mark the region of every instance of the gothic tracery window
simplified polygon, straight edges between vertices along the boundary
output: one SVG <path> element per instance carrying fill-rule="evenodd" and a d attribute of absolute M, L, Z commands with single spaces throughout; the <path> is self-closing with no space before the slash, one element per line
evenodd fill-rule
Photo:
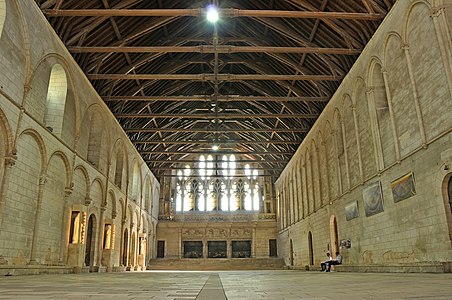
<path fill-rule="evenodd" d="M 238 172 L 236 157 L 233 155 L 223 155 L 220 162 L 214 160 L 213 155 L 201 155 L 197 163 L 193 166 L 186 165 L 183 169 L 177 172 L 174 194 L 176 212 L 233 212 L 240 211 L 257 212 L 261 210 L 262 194 L 258 171 L 253 169 L 248 163 L 242 168 L 243 172 Z"/>

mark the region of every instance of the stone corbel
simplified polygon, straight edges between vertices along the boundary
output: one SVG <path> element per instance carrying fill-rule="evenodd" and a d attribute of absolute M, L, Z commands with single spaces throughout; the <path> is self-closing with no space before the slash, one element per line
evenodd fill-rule
<path fill-rule="evenodd" d="M 92 198 L 90 197 L 86 197 L 85 200 L 85 205 L 88 206 L 91 204 L 92 200 Z"/>
<path fill-rule="evenodd" d="M 47 181 L 47 176 L 45 175 L 41 175 L 39 178 L 39 185 L 44 185 Z"/>
<path fill-rule="evenodd" d="M 13 154 L 9 156 L 7 156 L 4 158 L 5 166 L 10 167 L 14 166 L 17 160 L 17 155 Z"/>

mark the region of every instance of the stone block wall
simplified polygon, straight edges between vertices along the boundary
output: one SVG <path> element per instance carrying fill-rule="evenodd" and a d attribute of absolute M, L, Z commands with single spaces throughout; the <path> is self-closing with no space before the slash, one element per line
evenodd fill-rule
<path fill-rule="evenodd" d="M 47 267 L 57 266 L 98 269 L 105 266 L 109 271 L 121 265 L 143 269 L 151 257 L 155 256 L 155 242 L 158 214 L 159 184 L 131 143 L 112 114 L 81 71 L 33 1 L 25 0 L 0 0 L 0 270 L 15 269 L 31 264 Z M 59 77 L 51 81 L 52 70 L 58 70 Z M 54 106 L 48 95 L 59 99 Z"/>
<path fill-rule="evenodd" d="M 279 237 L 278 242 L 281 257 L 299 268 L 320 264 L 326 257 L 326 251 L 341 250 L 345 264 L 353 266 L 382 265 L 413 265 L 452 262 L 452 189 L 451 185 L 452 151 L 452 44 L 451 40 L 452 18 L 452 3 L 445 1 L 406 0 L 397 2 L 360 56 L 276 183 L 277 192 Z"/>

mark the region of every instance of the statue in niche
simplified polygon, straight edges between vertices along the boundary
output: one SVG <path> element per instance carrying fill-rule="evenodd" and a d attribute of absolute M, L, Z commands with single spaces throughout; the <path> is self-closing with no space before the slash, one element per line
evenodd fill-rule
<path fill-rule="evenodd" d="M 70 233 L 71 238 L 71 242 L 72 244 L 76 244 L 79 242 L 80 232 L 80 212 L 76 211 L 73 211 L 71 215 L 71 235 Z"/>
<path fill-rule="evenodd" d="M 112 232 L 112 228 L 111 224 L 105 224 L 104 233 L 104 249 L 110 249 L 111 244 Z"/>

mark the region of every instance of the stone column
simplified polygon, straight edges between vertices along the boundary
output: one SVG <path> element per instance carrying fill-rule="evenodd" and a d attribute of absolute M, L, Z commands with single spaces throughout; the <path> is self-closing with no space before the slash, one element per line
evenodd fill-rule
<path fill-rule="evenodd" d="M 37 236 L 39 228 L 39 221 L 42 209 L 42 202 L 44 187 L 47 180 L 45 175 L 41 175 L 39 179 L 39 185 L 38 194 L 37 205 L 35 215 L 34 225 L 33 232 L 31 249 L 30 258 L 29 264 L 32 265 L 37 264 L 36 260 L 37 244 L 37 240 L 38 236 Z"/>
<path fill-rule="evenodd" d="M 7 196 L 7 192 L 9 183 L 10 175 L 12 168 L 15 164 L 17 157 L 14 155 L 7 157 L 4 158 L 4 168 L 3 177 L 1 182 L 0 193 L 0 226 L 2 223 L 3 215 L 3 211 Z"/>
<path fill-rule="evenodd" d="M 97 239 L 98 241 L 98 251 L 97 264 L 100 268 L 102 265 L 103 243 L 104 227 L 104 213 L 106 209 L 106 208 L 103 204 L 102 207 L 100 209 L 100 215 L 98 235 Z"/>
<path fill-rule="evenodd" d="M 66 188 L 65 191 L 65 205 L 63 213 L 63 222 L 62 224 L 63 226 L 61 234 L 61 241 L 59 259 L 59 264 L 64 266 L 67 262 L 67 254 L 68 254 L 67 250 L 69 242 L 68 240 L 69 238 L 69 231 L 71 219 L 70 218 L 71 208 L 69 204 L 68 206 L 67 200 L 71 194 L 72 194 L 73 190 L 72 188 Z"/>

